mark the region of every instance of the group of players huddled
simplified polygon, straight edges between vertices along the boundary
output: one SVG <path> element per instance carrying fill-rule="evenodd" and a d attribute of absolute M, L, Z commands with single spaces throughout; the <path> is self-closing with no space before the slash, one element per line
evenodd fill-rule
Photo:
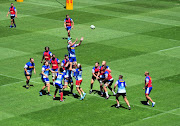
<path fill-rule="evenodd" d="M 49 47 L 45 47 L 45 52 L 44 50 L 43 55 L 41 63 L 43 63 L 41 75 L 41 78 L 44 84 L 42 88 L 39 92 L 40 96 L 42 96 L 44 92 L 47 93 L 43 90 L 47 87 L 48 92 L 47 95 L 51 96 L 50 91 L 50 85 L 49 76 L 51 71 L 52 76 L 53 86 L 57 87 L 55 88 L 54 97 L 53 96 L 54 100 L 59 89 L 60 98 L 60 101 L 64 101 L 63 98 L 63 89 L 71 87 L 70 88 L 70 93 L 74 95 L 73 90 L 73 76 L 76 80 L 76 88 L 80 96 L 80 100 L 82 100 L 85 98 L 86 94 L 83 90 L 81 86 L 82 82 L 82 68 L 81 64 L 77 63 L 75 52 L 75 48 L 81 45 L 82 42 L 84 38 L 82 36 L 79 43 L 77 44 L 75 43 L 79 40 L 77 38 L 73 43 L 71 40 L 70 33 L 71 27 L 71 23 L 72 23 L 74 27 L 74 23 L 72 19 L 67 15 L 66 14 L 66 18 L 64 21 L 64 26 L 68 33 L 68 46 L 67 44 L 68 55 L 65 55 L 61 63 L 60 60 L 54 56 L 56 55 L 51 53 Z M 124 80 L 123 79 L 123 75 L 119 75 L 119 79 L 115 82 L 114 89 L 111 87 L 114 81 L 114 80 L 111 74 L 111 70 L 109 66 L 106 65 L 106 61 L 102 61 L 102 65 L 100 67 L 99 62 L 94 63 L 96 64 L 95 65 L 92 69 L 92 76 L 91 83 L 90 88 L 91 86 L 89 93 L 91 94 L 93 91 L 93 85 L 95 80 L 98 80 L 100 85 L 100 91 L 102 98 L 105 94 L 105 98 L 108 99 L 109 95 L 107 89 L 108 87 L 112 92 L 115 97 L 116 95 L 117 106 L 115 107 L 120 107 L 118 96 L 123 96 L 124 100 L 128 106 L 129 110 L 131 109 L 129 102 L 126 97 L 126 84 Z M 35 68 L 34 59 L 30 57 L 30 62 L 26 63 L 24 67 L 24 72 L 27 80 L 26 81 L 26 87 L 28 90 L 29 86 L 29 82 L 32 74 L 33 69 L 35 74 L 36 73 Z M 142 89 L 146 89 L 145 94 L 147 100 L 147 104 L 149 104 L 149 99 L 152 103 L 153 108 L 155 104 L 149 96 L 150 93 L 152 89 L 152 81 L 150 75 L 149 77 L 149 72 L 145 72 L 145 87 Z M 117 86 L 118 88 L 117 93 L 115 93 L 115 90 Z"/>

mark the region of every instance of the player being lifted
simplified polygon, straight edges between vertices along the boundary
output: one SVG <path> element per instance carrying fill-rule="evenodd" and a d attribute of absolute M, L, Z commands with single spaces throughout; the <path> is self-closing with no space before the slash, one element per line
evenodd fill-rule
<path fill-rule="evenodd" d="M 58 89 L 59 89 L 60 98 L 60 102 L 61 102 L 65 101 L 63 99 L 63 87 L 64 89 L 62 82 L 64 78 L 66 73 L 64 72 L 62 71 L 64 71 L 63 68 L 60 68 L 59 74 L 58 72 L 57 74 L 55 83 L 56 89 L 57 90 L 55 90 L 53 99 L 55 99 Z"/>
<path fill-rule="evenodd" d="M 126 82 L 123 80 L 123 76 L 121 75 L 119 75 L 119 80 L 117 80 L 115 85 L 114 86 L 114 91 L 117 85 L 118 87 L 118 88 L 116 96 L 117 105 L 116 108 L 119 108 L 120 106 L 118 97 L 122 95 L 124 99 L 124 100 L 128 106 L 130 111 L 131 108 L 129 102 L 126 97 L 126 88 L 125 90 L 126 86 Z"/>
<path fill-rule="evenodd" d="M 52 71 L 54 71 L 54 73 L 52 73 L 53 86 L 55 86 L 55 81 L 54 81 L 58 71 L 59 71 L 60 67 L 60 60 L 54 56 L 56 55 L 54 54 L 53 53 L 51 60 L 50 58 L 50 63 L 52 67 Z"/>
<path fill-rule="evenodd" d="M 14 28 L 13 27 L 12 25 L 14 24 L 14 26 L 16 29 L 15 18 L 17 18 L 17 11 L 13 4 L 14 3 L 11 3 L 11 7 L 9 9 L 7 16 L 7 18 L 10 13 L 11 23 L 10 28 Z"/>
<path fill-rule="evenodd" d="M 49 76 L 49 72 L 50 70 L 53 74 L 55 72 L 51 70 L 49 64 L 49 62 L 47 61 L 45 61 L 43 66 L 42 67 L 41 78 L 43 82 L 45 85 L 46 86 L 43 86 L 39 93 L 41 97 L 42 95 L 43 90 L 47 87 L 48 89 L 48 95 L 51 96 L 52 96 L 50 93 L 50 84 L 48 76 Z"/>
<path fill-rule="evenodd" d="M 93 86 L 95 80 L 96 80 L 100 81 L 99 77 L 100 73 L 100 69 L 99 62 L 96 62 L 95 65 L 96 66 L 92 68 L 92 73 L 91 86 L 90 85 L 91 88 L 89 92 L 91 95 Z M 103 88 L 101 84 L 100 86 L 100 88 L 101 94 L 103 92 Z"/>
<path fill-rule="evenodd" d="M 45 50 L 43 53 L 42 59 L 41 64 L 45 58 L 45 61 L 50 61 L 50 60 L 52 56 L 52 53 L 48 50 L 51 49 L 47 46 L 46 45 Z"/>
<path fill-rule="evenodd" d="M 150 95 L 152 88 L 152 80 L 150 76 L 149 77 L 149 72 L 147 71 L 143 74 L 146 76 L 145 79 L 145 85 L 143 89 L 144 90 L 145 88 L 145 94 L 147 101 L 147 105 L 149 105 L 149 99 L 152 103 L 152 107 L 154 107 L 155 103 L 151 98 L 151 97 L 148 96 Z"/>
<path fill-rule="evenodd" d="M 113 85 L 114 79 L 112 77 L 110 70 L 104 65 L 103 67 L 102 65 L 104 72 L 105 70 L 104 75 L 105 76 L 104 83 L 105 83 L 104 86 L 104 90 L 106 95 L 106 99 L 110 98 L 109 97 L 107 89 L 107 86 L 113 93 L 113 95 L 117 95 L 116 94 L 112 88 L 111 87 L 112 83 Z"/>
<path fill-rule="evenodd" d="M 76 80 L 76 88 L 78 92 L 81 97 L 80 100 L 83 100 L 85 98 L 86 94 L 83 90 L 81 86 L 80 88 L 82 81 L 82 68 L 81 64 L 78 64 L 76 69 L 73 69 L 73 71 L 75 74 L 74 73 Z"/>
<path fill-rule="evenodd" d="M 76 41 L 72 43 L 72 42 L 70 39 L 68 42 L 68 46 L 67 47 L 69 55 L 70 67 L 69 69 L 71 72 L 72 68 L 72 64 L 75 63 L 73 64 L 77 65 L 77 62 L 75 52 L 75 47 L 76 47 L 80 46 L 83 40 L 83 37 L 81 37 L 79 44 L 74 44 L 76 43 L 78 39 L 74 40 Z"/>
<path fill-rule="evenodd" d="M 71 39 L 70 34 L 71 27 L 73 30 L 74 26 L 74 21 L 68 16 L 70 15 L 66 15 L 66 17 L 64 21 L 64 26 L 68 33 L 68 40 L 70 40 Z"/>
<path fill-rule="evenodd" d="M 30 62 L 27 62 L 24 67 L 24 73 L 27 80 L 26 81 L 26 89 L 30 88 L 29 87 L 29 82 L 32 75 L 32 71 L 34 70 L 34 74 L 36 74 L 35 67 L 34 59 L 32 58 L 30 58 Z"/>

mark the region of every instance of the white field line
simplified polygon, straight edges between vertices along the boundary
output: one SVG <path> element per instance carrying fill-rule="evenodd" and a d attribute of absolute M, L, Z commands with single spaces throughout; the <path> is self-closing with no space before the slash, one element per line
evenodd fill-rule
<path fill-rule="evenodd" d="M 170 50 L 177 48 L 179 48 L 180 46 L 176 46 L 176 47 L 169 48 L 157 51 L 160 52 Z"/>
<path fill-rule="evenodd" d="M 132 104 L 130 103 L 132 109 L 132 105 L 133 107 L 136 106 L 147 109 L 155 110 L 161 112 L 160 114 L 165 113 L 163 114 L 168 113 L 176 115 L 179 115 L 180 117 L 180 114 L 172 113 L 172 111 L 174 111 L 178 109 L 180 109 L 180 108 L 175 109 L 168 111 L 159 110 L 149 106 L 150 107 L 146 107 L 142 105 Z M 104 100 L 104 97 L 102 97 L 95 95 L 92 94 L 88 94 L 86 95 L 93 96 L 100 98 L 103 98 Z M 116 101 L 115 99 L 110 99 L 109 97 L 108 101 L 109 100 L 117 102 Z M 121 102 L 125 103 L 125 102 L 118 100 Z M 159 115 L 158 113 L 157 115 Z M 154 114 L 154 116 L 155 116 L 155 115 Z M 147 116 L 147 118 L 148 118 L 148 117 Z"/>
<path fill-rule="evenodd" d="M 178 108 L 168 111 L 166 111 L 162 113 L 151 116 L 147 117 L 142 120 L 144 120 L 156 117 L 160 115 L 167 114 L 168 113 L 178 115 L 180 116 L 180 114 L 176 114 L 171 112 L 179 109 L 180 109 L 180 108 Z"/>

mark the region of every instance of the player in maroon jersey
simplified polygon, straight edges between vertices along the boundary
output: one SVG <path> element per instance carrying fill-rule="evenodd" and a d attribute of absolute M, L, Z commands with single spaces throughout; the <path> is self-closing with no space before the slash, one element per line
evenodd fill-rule
<path fill-rule="evenodd" d="M 45 58 L 45 61 L 49 61 L 47 62 L 51 63 L 49 62 L 52 56 L 52 53 L 48 50 L 50 49 L 47 45 L 45 48 L 45 52 L 44 50 L 43 55 L 41 63 L 42 63 Z"/>
<path fill-rule="evenodd" d="M 91 95 L 93 86 L 95 80 L 97 79 L 99 81 L 100 70 L 99 63 L 100 62 L 96 62 L 95 65 L 96 66 L 92 68 L 92 73 L 91 86 L 90 85 L 91 88 L 89 92 Z M 101 87 L 103 86 L 100 86 L 101 92 L 103 88 Z"/>
<path fill-rule="evenodd" d="M 74 21 L 68 16 L 70 15 L 66 15 L 66 17 L 64 21 L 64 26 L 68 33 L 68 40 L 70 40 L 71 39 L 70 34 L 71 27 L 73 30 L 74 26 Z"/>
<path fill-rule="evenodd" d="M 17 18 L 17 11 L 13 4 L 14 3 L 11 3 L 11 7 L 9 9 L 7 16 L 7 18 L 10 13 L 11 23 L 10 29 L 11 28 L 13 28 L 12 24 L 13 25 L 14 24 L 15 29 L 16 27 L 15 20 L 13 19 Z"/>

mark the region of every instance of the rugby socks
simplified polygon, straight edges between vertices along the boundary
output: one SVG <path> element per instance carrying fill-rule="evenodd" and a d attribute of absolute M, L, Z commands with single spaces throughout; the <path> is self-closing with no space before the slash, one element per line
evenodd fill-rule
<path fill-rule="evenodd" d="M 112 91 L 114 95 L 116 94 L 113 89 Z"/>
<path fill-rule="evenodd" d="M 80 97 L 81 95 L 81 99 L 83 97 L 81 93 Z"/>
<path fill-rule="evenodd" d="M 14 22 L 14 27 L 16 27 L 16 24 Z"/>
<path fill-rule="evenodd" d="M 92 92 L 93 85 L 92 83 L 91 86 L 91 90 Z"/>
<path fill-rule="evenodd" d="M 84 90 L 82 93 L 84 94 Z"/>
<path fill-rule="evenodd" d="M 109 92 L 105 92 L 107 98 L 109 96 L 108 93 Z"/>
<path fill-rule="evenodd" d="M 63 92 L 60 92 L 60 99 L 62 102 L 63 98 Z"/>

